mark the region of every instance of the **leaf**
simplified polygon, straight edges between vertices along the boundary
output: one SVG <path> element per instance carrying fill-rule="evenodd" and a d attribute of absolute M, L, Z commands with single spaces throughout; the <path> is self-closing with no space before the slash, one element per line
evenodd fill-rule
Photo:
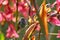
<path fill-rule="evenodd" d="M 3 33 L 0 33 L 0 40 L 4 40 L 5 38 Z"/>
<path fill-rule="evenodd" d="M 48 31 L 47 20 L 47 14 L 46 5 L 45 1 L 46 3 L 46 0 L 44 0 L 42 4 L 41 5 L 40 11 L 39 14 L 40 18 L 41 17 L 44 27 L 46 35 L 46 40 L 48 39 Z"/>
<path fill-rule="evenodd" d="M 24 36 L 23 39 L 24 40 L 28 40 L 30 36 L 33 32 L 34 31 L 37 24 L 35 23 L 30 26 L 29 27 L 26 31 Z"/>

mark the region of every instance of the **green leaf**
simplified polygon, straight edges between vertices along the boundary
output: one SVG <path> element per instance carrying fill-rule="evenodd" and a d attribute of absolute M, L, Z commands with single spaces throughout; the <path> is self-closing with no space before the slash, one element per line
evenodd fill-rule
<path fill-rule="evenodd" d="M 5 38 L 3 33 L 0 33 L 0 40 L 4 40 Z"/>

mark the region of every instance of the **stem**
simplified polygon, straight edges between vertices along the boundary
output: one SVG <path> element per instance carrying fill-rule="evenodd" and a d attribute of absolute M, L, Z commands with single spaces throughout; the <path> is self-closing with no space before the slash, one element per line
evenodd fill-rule
<path fill-rule="evenodd" d="M 56 33 L 52 33 L 54 30 L 55 26 L 53 25 L 52 25 L 54 27 L 51 27 L 50 32 L 49 40 L 50 40 L 51 36 L 52 35 L 56 35 Z"/>
<path fill-rule="evenodd" d="M 16 32 L 18 28 L 18 0 L 17 0 L 16 5 L 16 22 L 15 27 L 16 25 Z M 17 40 L 17 38 L 13 39 L 16 40 Z"/>
<path fill-rule="evenodd" d="M 17 0 L 16 7 L 17 8 L 16 13 L 16 29 L 17 31 L 18 23 L 18 0 Z"/>
<path fill-rule="evenodd" d="M 8 39 L 11 40 L 15 40 L 15 38 L 10 38 L 12 39 Z"/>
<path fill-rule="evenodd" d="M 59 34 L 57 33 L 49 33 L 49 35 L 53 35 L 54 36 Z"/>
<path fill-rule="evenodd" d="M 55 36 L 59 34 L 57 33 L 49 33 L 49 35 Z M 41 36 L 45 34 L 44 33 L 40 33 Z M 39 35 L 37 34 L 39 33 L 35 34 L 35 35 Z"/>
<path fill-rule="evenodd" d="M 40 40 L 40 32 L 39 30 L 38 40 Z"/>
<path fill-rule="evenodd" d="M 40 26 L 42 26 L 40 22 L 41 21 L 39 17 L 38 12 L 37 14 Z M 40 40 L 40 32 L 42 31 L 39 31 L 38 40 Z"/>
<path fill-rule="evenodd" d="M 38 12 L 39 14 L 37 7 L 36 8 L 37 3 L 36 0 L 33 0 L 34 3 L 33 4 L 36 10 L 36 15 L 38 16 L 38 20 L 41 27 L 42 25 L 41 24 L 42 20 L 40 18 Z M 40 32 L 42 31 L 39 31 L 38 40 L 40 40 Z"/>
<path fill-rule="evenodd" d="M 0 25 L 0 32 L 2 28 L 1 27 Z"/>

